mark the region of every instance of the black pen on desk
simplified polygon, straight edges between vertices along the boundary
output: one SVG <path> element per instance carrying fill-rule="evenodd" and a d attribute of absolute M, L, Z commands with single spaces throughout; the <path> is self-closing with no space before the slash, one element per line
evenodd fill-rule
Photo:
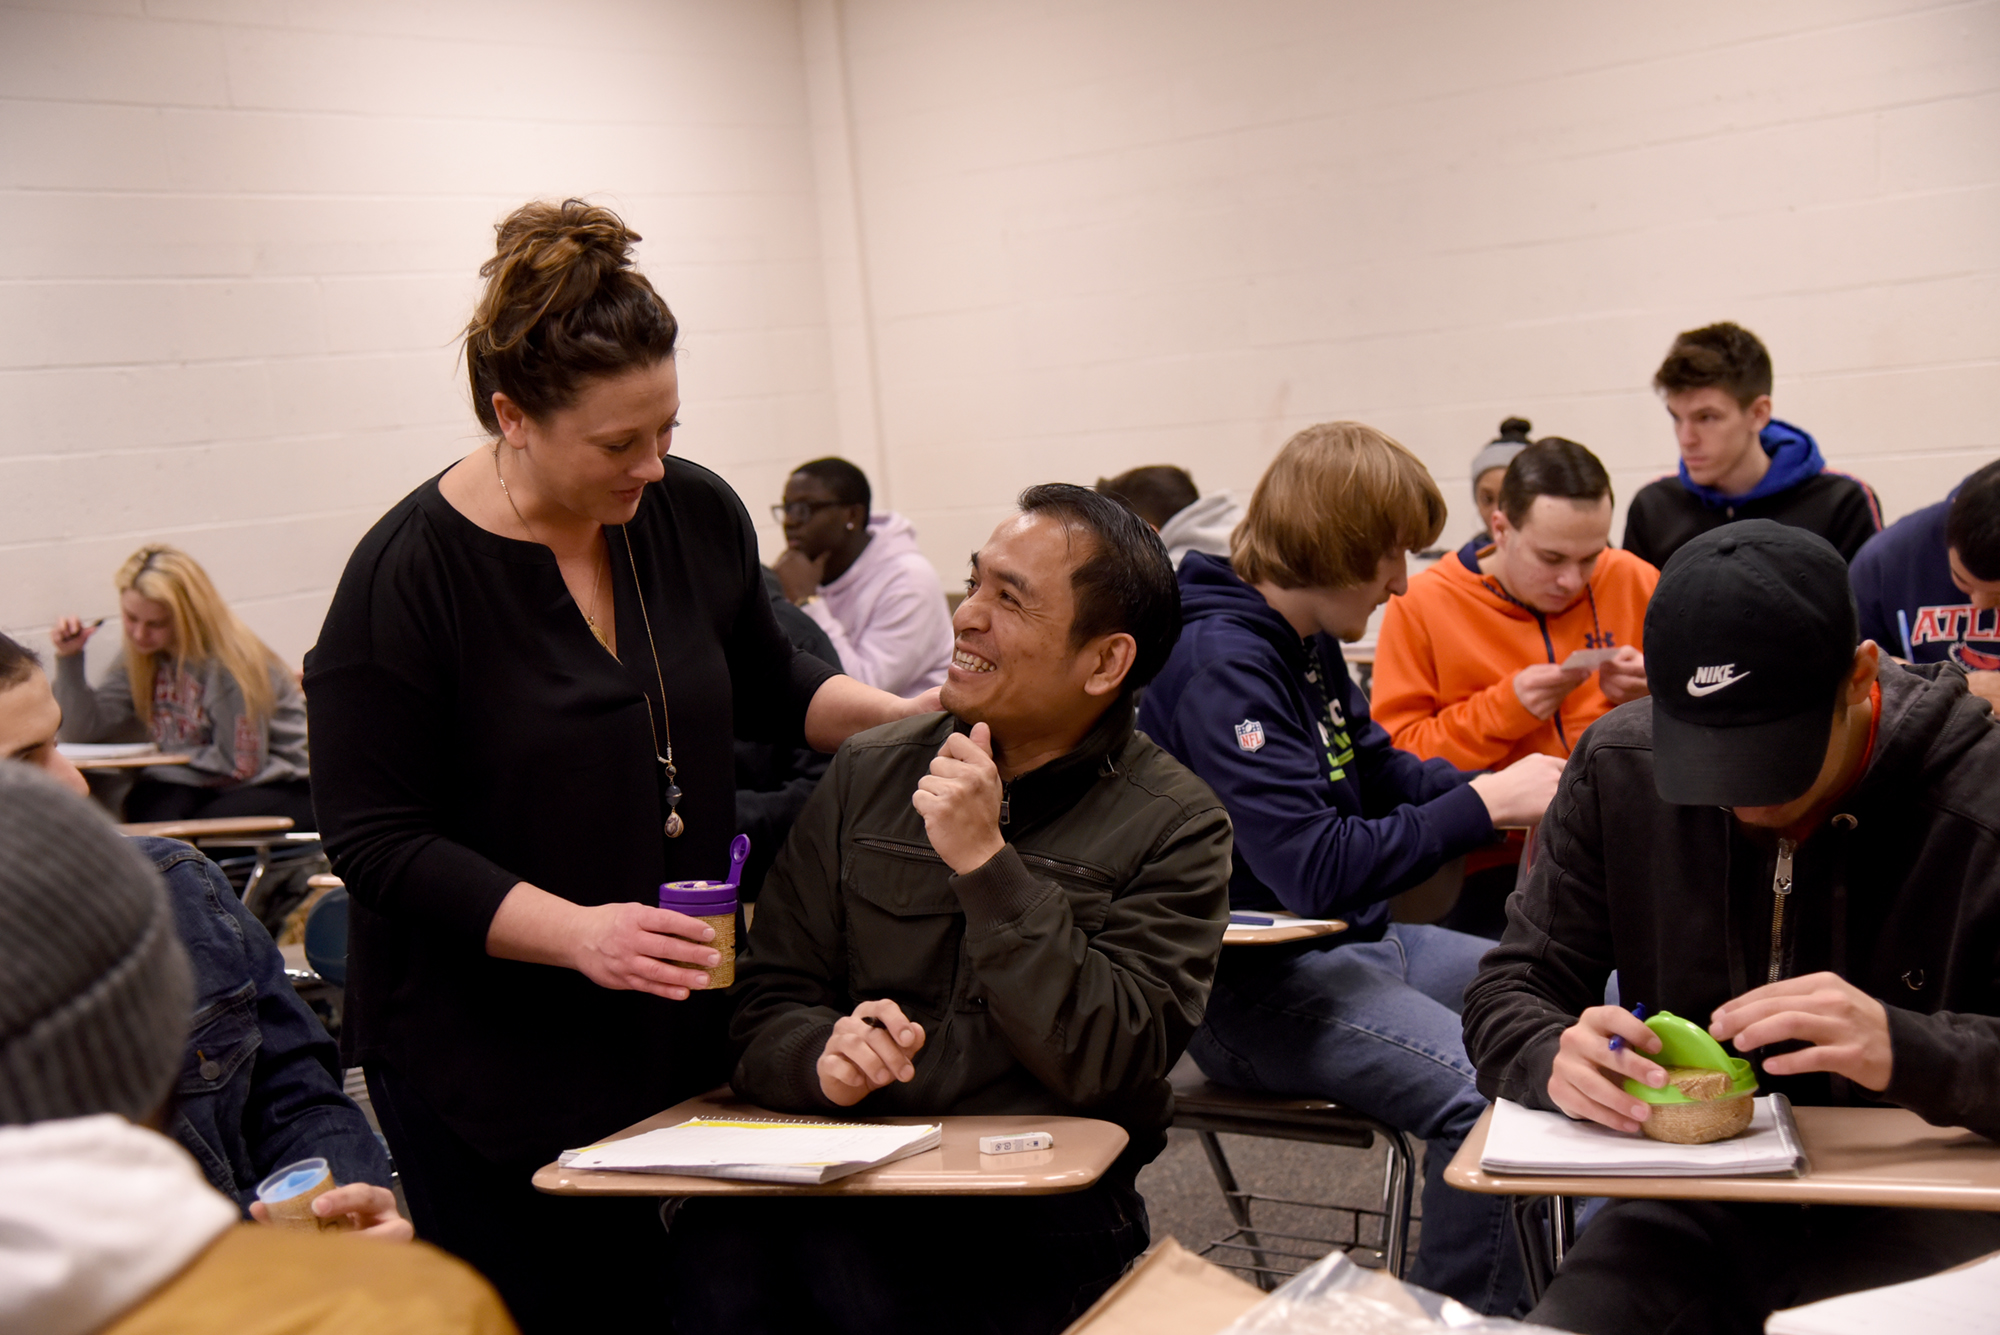
<path fill-rule="evenodd" d="M 1609 1050 L 1615 1052 L 1627 1046 L 1621 1035 L 1615 1035 L 1610 1039 Z M 1635 1018 L 1643 1021 L 1646 1015 L 1646 1008 L 1642 1003 L 1632 1006 L 1632 1013 Z"/>

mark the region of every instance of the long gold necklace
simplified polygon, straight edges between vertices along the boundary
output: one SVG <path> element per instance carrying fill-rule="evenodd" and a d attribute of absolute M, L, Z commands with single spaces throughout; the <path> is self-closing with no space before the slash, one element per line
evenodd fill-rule
<path fill-rule="evenodd" d="M 676 783 L 677 772 L 673 759 L 670 726 L 661 667 L 627 527 L 620 524 L 621 539 L 627 550 L 635 592 L 655 669 L 660 698 L 661 724 L 660 731 L 653 731 L 651 702 L 646 700 L 649 729 L 652 734 L 657 762 L 663 766 L 666 783 L 663 796 L 668 808 L 668 814 L 663 827 L 667 838 L 679 838 L 686 825 L 677 810 L 682 794 Z M 664 754 L 661 754 L 661 731 L 665 734 Z"/>
<path fill-rule="evenodd" d="M 588 606 L 580 608 L 588 628 L 601 647 L 612 653 L 606 632 L 600 627 L 593 614 L 601 589 L 601 583 L 604 563 L 598 562 L 594 550 L 592 555 L 593 575 L 593 587 Z M 493 454 L 496 476 L 503 493 L 515 515 L 532 540 L 545 546 L 512 498 L 511 493 L 500 469 L 500 447 L 496 442 Z"/>

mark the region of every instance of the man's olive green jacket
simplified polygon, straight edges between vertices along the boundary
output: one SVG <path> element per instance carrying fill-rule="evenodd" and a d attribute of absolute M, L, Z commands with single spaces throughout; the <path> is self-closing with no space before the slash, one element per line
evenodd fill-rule
<path fill-rule="evenodd" d="M 949 713 L 920 716 L 859 734 L 841 748 L 765 883 L 739 964 L 732 1038 L 740 1055 L 732 1083 L 741 1096 L 774 1110 L 827 1111 L 815 1067 L 835 1021 L 866 999 L 890 998 L 927 1031 L 912 1081 L 873 1092 L 851 1111 L 858 1116 L 1017 1113 L 1085 1115 L 1119 1122 L 1132 1136 L 1127 1166 L 1145 1163 L 1161 1149 L 1173 1106 L 1167 1077 L 1203 1015 L 1227 918 L 1232 835 L 1226 812 L 1207 786 L 1133 726 L 1130 705 L 1115 704 L 1075 751 L 1011 781 L 1002 806 L 1005 849 L 978 870 L 955 876 L 934 851 L 910 799 L 943 742 L 959 724 Z"/>

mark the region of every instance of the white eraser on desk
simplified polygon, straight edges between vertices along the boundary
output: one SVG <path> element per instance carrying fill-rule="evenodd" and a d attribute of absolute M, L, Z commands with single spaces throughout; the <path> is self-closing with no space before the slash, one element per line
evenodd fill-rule
<path fill-rule="evenodd" d="M 1054 1143 L 1052 1134 L 1044 1132 L 982 1137 L 979 1142 L 979 1153 L 989 1155 L 1041 1150 L 1052 1148 Z"/>

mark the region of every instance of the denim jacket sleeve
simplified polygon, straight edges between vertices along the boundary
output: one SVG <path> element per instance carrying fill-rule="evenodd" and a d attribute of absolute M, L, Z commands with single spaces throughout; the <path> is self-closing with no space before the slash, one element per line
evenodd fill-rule
<path fill-rule="evenodd" d="M 247 1209 L 259 1181 L 275 1169 L 300 1158 L 325 1156 L 336 1181 L 391 1185 L 390 1166 L 385 1152 L 356 1104 L 343 1093 L 337 1047 L 285 976 L 282 957 L 266 931 L 243 906 L 218 868 L 191 846 L 171 840 L 144 838 L 135 841 L 164 877 L 196 979 L 196 999 L 170 1132 L 199 1162 L 212 1185 Z"/>

